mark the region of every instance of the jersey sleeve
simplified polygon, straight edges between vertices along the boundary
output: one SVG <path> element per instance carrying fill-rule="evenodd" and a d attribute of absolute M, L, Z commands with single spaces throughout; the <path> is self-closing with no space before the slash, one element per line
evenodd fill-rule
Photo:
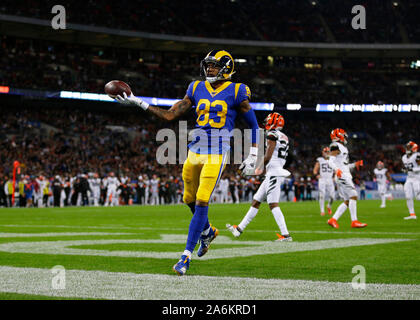
<path fill-rule="evenodd" d="M 242 102 L 246 100 L 250 100 L 251 98 L 251 91 L 249 87 L 247 85 L 243 84 L 238 84 L 239 86 L 236 93 L 235 91 L 235 98 L 236 104 L 240 104 Z M 236 91 L 236 87 L 235 90 Z"/>
<path fill-rule="evenodd" d="M 193 103 L 193 105 L 197 104 L 195 102 L 194 95 L 197 87 L 200 81 L 194 81 L 189 84 L 186 94 L 188 97 Z"/>
<path fill-rule="evenodd" d="M 330 151 L 339 150 L 339 147 L 337 143 L 336 142 L 332 142 L 329 147 L 330 149 Z"/>
<path fill-rule="evenodd" d="M 278 134 L 275 130 L 270 130 L 272 131 L 268 131 L 267 134 L 267 139 L 271 140 L 276 141 L 279 139 L 279 135 Z"/>

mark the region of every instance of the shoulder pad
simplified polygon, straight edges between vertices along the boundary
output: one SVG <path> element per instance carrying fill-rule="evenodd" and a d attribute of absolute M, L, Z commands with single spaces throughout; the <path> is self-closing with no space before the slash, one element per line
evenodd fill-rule
<path fill-rule="evenodd" d="M 267 138 L 271 139 L 272 140 L 277 140 L 279 139 L 279 135 L 278 132 L 275 131 L 275 130 L 271 130 L 267 132 Z"/>
<path fill-rule="evenodd" d="M 339 144 L 338 146 L 337 142 L 332 142 L 329 147 L 330 147 L 330 148 L 331 151 L 335 150 L 339 150 Z"/>

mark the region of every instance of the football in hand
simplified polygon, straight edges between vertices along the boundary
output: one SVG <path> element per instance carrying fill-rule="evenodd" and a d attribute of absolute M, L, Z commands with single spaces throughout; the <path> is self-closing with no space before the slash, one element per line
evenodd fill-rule
<path fill-rule="evenodd" d="M 123 96 L 124 91 L 129 97 L 132 93 L 130 86 L 126 83 L 122 81 L 116 80 L 114 80 L 109 82 L 105 85 L 105 93 L 109 96 L 114 99 L 118 96 L 117 95 Z"/>

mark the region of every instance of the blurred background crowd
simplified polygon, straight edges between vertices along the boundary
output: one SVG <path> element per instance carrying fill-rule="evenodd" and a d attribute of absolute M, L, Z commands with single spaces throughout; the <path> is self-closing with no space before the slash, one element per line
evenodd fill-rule
<path fill-rule="evenodd" d="M 373 180 L 373 169 L 380 159 L 391 173 L 402 173 L 402 157 L 405 143 L 411 140 L 418 142 L 419 115 L 410 114 L 364 114 L 316 113 L 315 106 L 320 103 L 383 104 L 417 103 L 420 97 L 419 82 L 420 63 L 412 55 L 380 53 L 376 54 L 335 51 L 322 55 L 313 46 L 293 53 L 258 50 L 239 54 L 227 48 L 235 59 L 235 73 L 233 81 L 245 83 L 252 89 L 252 102 L 269 102 L 286 118 L 285 133 L 291 138 L 288 168 L 293 174 L 284 185 L 284 200 L 311 199 L 317 183 L 312 171 L 322 149 L 330 144 L 329 133 L 333 128 L 342 127 L 350 134 L 350 160 L 365 160 L 365 166 L 354 174 L 358 186 Z M 54 192 L 61 197 L 56 206 L 94 204 L 91 181 L 96 173 L 101 180 L 99 205 L 105 205 L 108 197 L 106 181 L 112 171 L 118 179 L 118 201 L 109 204 L 180 203 L 182 196 L 181 165 L 160 165 L 156 160 L 156 134 L 161 128 L 179 129 L 179 123 L 166 124 L 143 112 L 120 107 L 114 103 L 84 102 L 0 94 L 0 205 L 10 205 L 10 183 L 13 173 L 13 162 L 17 160 L 21 165 L 16 181 L 17 202 L 26 207 L 29 202 L 19 201 L 19 197 L 32 190 L 37 205 L 54 205 Z M 136 1 L 83 1 L 75 0 L 65 5 L 68 24 L 109 28 L 110 32 L 124 30 L 141 32 L 152 38 L 152 34 L 263 41 L 284 41 L 292 43 L 349 44 L 415 44 L 420 42 L 420 25 L 417 21 L 420 4 L 414 0 L 366 0 L 361 2 L 368 12 L 368 29 L 356 32 L 350 26 L 354 1 L 283 0 L 267 1 L 231 0 L 195 1 L 186 6 L 182 0 Z M 5 30 L 0 36 L 0 87 L 49 91 L 52 96 L 59 91 L 102 93 L 105 83 L 116 78 L 127 82 L 137 96 L 182 99 L 191 80 L 200 79 L 199 64 L 207 52 L 185 50 L 165 50 L 129 47 L 125 42 L 117 43 L 106 33 L 101 36 L 112 39 L 104 45 L 88 44 L 75 37 L 71 40 L 49 39 L 30 33 L 37 28 L 29 23 L 14 30 Z M 248 201 L 257 189 L 262 178 L 243 179 L 237 174 L 237 165 L 227 165 L 221 184 L 215 192 L 213 201 Z M 3 15 L 50 20 L 55 1 L 19 1 L 3 0 L 0 4 L 0 23 Z M 195 115 L 192 110 L 184 119 L 191 130 L 194 126 Z M 285 107 L 289 103 L 302 104 L 302 111 L 287 111 Z M 259 124 L 268 112 L 257 111 Z M 237 127 L 246 128 L 245 122 L 239 117 Z M 261 8 L 273 8 L 268 12 Z"/>

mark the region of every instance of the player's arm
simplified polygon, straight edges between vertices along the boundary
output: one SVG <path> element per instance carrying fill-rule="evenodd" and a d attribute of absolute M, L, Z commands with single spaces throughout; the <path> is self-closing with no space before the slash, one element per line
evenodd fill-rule
<path fill-rule="evenodd" d="M 187 95 L 181 100 L 177 102 L 168 110 L 159 107 L 151 106 L 146 102 L 139 98 L 132 95 L 128 97 L 124 91 L 123 96 L 116 96 L 119 103 L 137 106 L 150 113 L 165 121 L 173 121 L 179 118 L 184 114 L 189 111 L 192 106 L 192 102 Z"/>
<path fill-rule="evenodd" d="M 255 113 L 250 104 L 248 99 L 244 99 L 239 105 L 239 111 L 242 115 L 252 131 L 251 144 L 251 148 L 248 156 L 239 168 L 242 171 L 243 175 L 252 175 L 255 173 L 257 158 L 258 151 L 259 133 L 259 128 Z"/>
<path fill-rule="evenodd" d="M 349 164 L 349 169 L 354 169 L 355 167 L 358 171 L 362 165 L 363 167 L 363 160 L 358 160 L 360 161 L 357 161 L 354 163 Z"/>
<path fill-rule="evenodd" d="M 317 176 L 319 172 L 320 167 L 320 163 L 317 161 L 314 167 L 313 172 L 314 176 Z"/>
<path fill-rule="evenodd" d="M 328 161 L 328 165 L 333 169 L 335 174 L 340 178 L 342 173 L 335 163 L 336 156 L 337 157 L 340 153 L 340 151 L 337 145 L 332 144 L 330 147 L 330 155 Z"/>
<path fill-rule="evenodd" d="M 420 172 L 420 154 L 418 153 L 416 158 L 416 162 L 418 166 L 413 168 L 413 171 L 416 172 Z"/>
<path fill-rule="evenodd" d="M 272 157 L 274 150 L 275 150 L 276 142 L 275 137 L 274 139 L 271 135 L 267 136 L 267 149 L 264 158 L 264 167 L 268 166 L 267 165 L 270 161 Z"/>
<path fill-rule="evenodd" d="M 149 106 L 147 110 L 148 112 L 153 114 L 159 118 L 166 121 L 173 121 L 179 119 L 179 118 L 190 110 L 192 106 L 192 103 L 188 96 L 186 96 L 181 100 L 177 102 L 168 110 L 161 108 L 153 106 Z"/>
<path fill-rule="evenodd" d="M 259 127 L 254 110 L 252 108 L 249 102 L 249 100 L 245 100 L 241 102 L 239 106 L 239 110 L 242 115 L 249 126 L 252 130 L 252 147 L 258 148 L 259 133 Z"/>

